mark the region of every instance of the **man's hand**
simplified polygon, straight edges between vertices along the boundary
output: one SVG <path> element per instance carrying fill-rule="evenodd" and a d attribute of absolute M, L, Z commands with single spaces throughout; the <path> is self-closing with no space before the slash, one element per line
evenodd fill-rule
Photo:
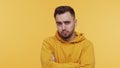
<path fill-rule="evenodd" d="M 53 54 L 51 56 L 51 61 L 55 61 L 55 58 Z"/>

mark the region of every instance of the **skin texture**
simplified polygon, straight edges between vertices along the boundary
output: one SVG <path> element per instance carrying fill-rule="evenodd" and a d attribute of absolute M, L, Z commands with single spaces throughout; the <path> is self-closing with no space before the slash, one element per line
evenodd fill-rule
<path fill-rule="evenodd" d="M 74 31 L 77 24 L 77 20 L 69 13 L 71 12 L 66 12 L 62 14 L 57 14 L 55 18 L 56 23 L 57 27 L 58 33 L 62 39 L 66 41 L 70 41 L 74 39 L 75 37 Z"/>

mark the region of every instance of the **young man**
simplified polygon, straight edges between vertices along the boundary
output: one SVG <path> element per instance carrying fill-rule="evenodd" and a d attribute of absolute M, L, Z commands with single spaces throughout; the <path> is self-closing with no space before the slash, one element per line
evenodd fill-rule
<path fill-rule="evenodd" d="M 41 51 L 41 58 L 42 68 L 94 68 L 94 55 L 93 46 L 91 42 L 85 38 L 83 34 L 81 33 L 76 32 L 75 30 L 76 24 L 77 26 L 77 21 L 75 17 L 75 13 L 73 9 L 69 6 L 60 6 L 56 8 L 54 14 L 55 22 L 56 20 L 57 30 L 55 36 L 50 37 L 44 40 L 43 43 Z"/>

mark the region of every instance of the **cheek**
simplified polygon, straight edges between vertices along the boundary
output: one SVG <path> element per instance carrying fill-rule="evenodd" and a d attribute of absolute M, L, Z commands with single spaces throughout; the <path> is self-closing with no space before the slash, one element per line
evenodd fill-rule
<path fill-rule="evenodd" d="M 67 30 L 72 30 L 75 26 L 75 24 L 70 24 L 67 28 L 69 29 Z"/>
<path fill-rule="evenodd" d="M 57 25 L 57 29 L 60 33 L 62 29 L 62 28 L 58 26 Z"/>

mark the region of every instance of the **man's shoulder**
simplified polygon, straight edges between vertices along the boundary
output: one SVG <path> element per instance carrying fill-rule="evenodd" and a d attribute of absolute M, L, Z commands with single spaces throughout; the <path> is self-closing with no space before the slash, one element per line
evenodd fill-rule
<path fill-rule="evenodd" d="M 89 47 L 93 46 L 93 45 L 92 41 L 91 41 L 87 39 L 85 39 L 83 43 L 84 45 L 84 47 L 88 47 L 91 46 Z"/>
<path fill-rule="evenodd" d="M 48 36 L 50 37 L 46 37 L 43 41 L 54 41 L 55 39 L 55 37 L 53 36 Z"/>

